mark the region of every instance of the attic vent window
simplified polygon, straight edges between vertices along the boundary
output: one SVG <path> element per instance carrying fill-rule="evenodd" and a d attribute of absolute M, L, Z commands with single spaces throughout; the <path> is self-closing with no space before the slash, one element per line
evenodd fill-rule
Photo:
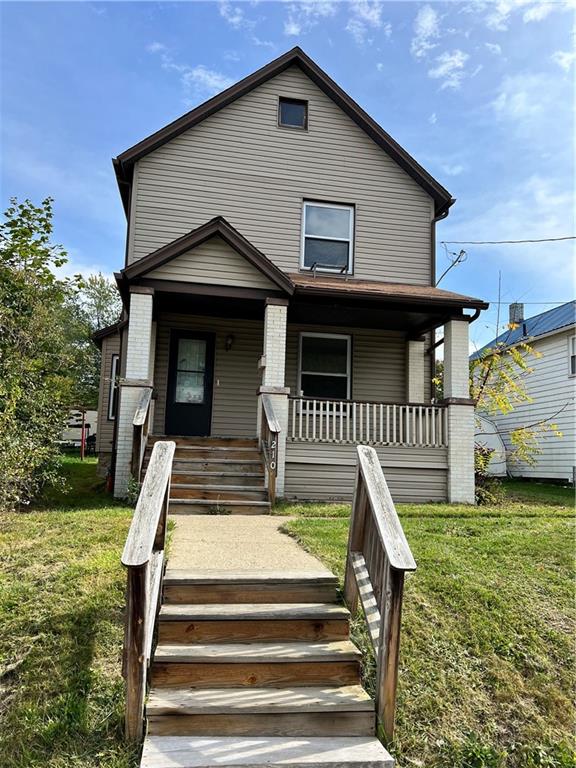
<path fill-rule="evenodd" d="M 307 129 L 308 117 L 308 102 L 306 101 L 280 97 L 279 102 L 278 122 L 280 126 L 292 128 Z"/>

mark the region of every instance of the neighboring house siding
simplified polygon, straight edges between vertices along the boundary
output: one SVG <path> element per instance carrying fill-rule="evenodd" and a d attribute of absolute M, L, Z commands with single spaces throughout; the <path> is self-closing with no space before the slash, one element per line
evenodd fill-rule
<path fill-rule="evenodd" d="M 112 356 L 120 352 L 120 334 L 113 334 L 102 339 L 100 382 L 96 447 L 97 453 L 111 453 L 114 430 L 114 420 L 108 419 L 109 411 L 110 376 L 111 372 Z"/>
<path fill-rule="evenodd" d="M 370 400 L 394 403 L 405 402 L 406 376 L 406 344 L 403 334 L 373 330 L 289 324 L 287 332 L 286 365 L 286 384 L 294 395 L 298 395 L 298 374 L 299 336 L 303 332 L 352 335 L 352 359 L 351 366 L 352 384 L 351 399 L 360 400 Z"/>
<path fill-rule="evenodd" d="M 196 283 L 278 290 L 274 284 L 219 237 L 214 237 L 204 243 L 146 274 L 147 278 Z"/>
<path fill-rule="evenodd" d="M 301 443 L 288 441 L 286 451 L 285 494 L 287 498 L 297 498 L 301 500 L 350 500 L 353 492 L 356 468 L 356 446 L 325 443 Z M 410 502 L 445 501 L 447 496 L 447 448 L 377 447 L 384 474 L 394 500 L 398 502 Z"/>
<path fill-rule="evenodd" d="M 194 316 L 161 314 L 157 323 L 157 346 L 154 376 L 156 395 L 154 418 L 154 431 L 159 434 L 165 433 L 165 423 L 170 337 L 170 329 L 180 329 L 215 332 L 215 341 L 214 379 L 211 435 L 220 436 L 256 436 L 257 394 L 260 383 L 258 364 L 263 348 L 263 322 L 255 321 Z M 231 332 L 234 336 L 232 350 L 225 351 L 225 339 Z"/>
<path fill-rule="evenodd" d="M 554 422 L 562 433 L 562 437 L 556 437 L 551 434 L 539 437 L 540 455 L 535 456 L 536 462 L 534 466 L 508 462 L 508 468 L 512 475 L 533 478 L 572 479 L 573 468 L 576 464 L 576 420 L 575 397 L 576 378 L 569 375 L 568 343 L 570 337 L 576 333 L 575 328 L 540 339 L 536 339 L 529 343 L 542 357 L 530 356 L 529 363 L 534 372 L 522 376 L 526 389 L 534 402 L 519 405 L 509 414 L 488 417 L 497 427 L 508 451 L 513 450 L 510 439 L 510 431 L 521 426 L 548 420 Z"/>
<path fill-rule="evenodd" d="M 427 285 L 431 284 L 431 246 L 430 229 L 434 203 L 427 193 L 296 67 L 292 67 L 138 161 L 135 169 L 128 263 L 138 259 L 220 214 L 281 268 L 291 272 L 299 269 L 302 201 L 307 199 L 356 204 L 354 274 L 360 278 Z M 277 103 L 279 94 L 309 100 L 309 131 L 300 131 L 277 127 Z"/>

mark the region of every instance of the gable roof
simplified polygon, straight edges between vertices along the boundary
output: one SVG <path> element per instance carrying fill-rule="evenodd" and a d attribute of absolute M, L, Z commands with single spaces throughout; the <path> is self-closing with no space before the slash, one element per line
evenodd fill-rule
<path fill-rule="evenodd" d="M 277 75 L 295 64 L 363 130 L 435 200 L 436 216 L 445 215 L 454 201 L 449 192 L 437 181 L 309 57 L 297 46 L 289 51 L 141 141 L 120 154 L 113 161 L 125 211 L 128 212 L 129 200 L 134 164 L 141 158 Z"/>
<path fill-rule="evenodd" d="M 121 270 L 120 274 L 124 279 L 129 281 L 142 276 L 156 268 L 192 249 L 214 236 L 219 236 L 233 249 L 263 274 L 280 289 L 291 296 L 294 291 L 294 286 L 289 277 L 281 270 L 222 217 L 218 216 L 185 235 L 171 242 Z"/>
<path fill-rule="evenodd" d="M 576 323 L 576 301 L 572 301 L 524 320 L 520 322 L 516 328 L 504 332 L 470 356 L 471 360 L 477 359 L 483 354 L 499 345 L 510 347 L 522 341 L 533 339 L 561 330 Z"/>

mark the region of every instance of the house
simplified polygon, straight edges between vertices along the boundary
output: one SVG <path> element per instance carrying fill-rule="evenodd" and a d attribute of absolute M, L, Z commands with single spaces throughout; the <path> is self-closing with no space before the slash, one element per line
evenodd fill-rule
<path fill-rule="evenodd" d="M 576 301 L 572 301 L 529 318 L 525 318 L 524 305 L 520 303 L 510 304 L 509 319 L 511 328 L 472 355 L 473 360 L 497 347 L 508 348 L 526 342 L 534 352 L 527 358 L 531 371 L 521 375 L 530 400 L 517 405 L 507 414 L 485 415 L 502 442 L 508 457 L 513 450 L 510 436 L 512 431 L 521 427 L 543 423 L 555 423 L 563 436 L 544 431 L 538 439 L 540 453 L 534 456 L 534 465 L 508 458 L 503 462 L 507 473 L 519 477 L 573 482 L 576 470 L 576 413 L 575 404 L 576 382 Z M 493 474 L 501 474 L 502 466 L 493 466 Z M 479 442 L 483 441 L 486 432 L 484 428 Z"/>
<path fill-rule="evenodd" d="M 299 48 L 295 48 L 120 154 L 113 162 L 128 222 L 125 264 L 116 276 L 124 305 L 124 321 L 100 334 L 103 355 L 98 448 L 103 465 L 112 464 L 115 495 L 125 495 L 138 450 L 145 462 L 145 435 L 179 435 L 178 460 L 203 459 L 188 468 L 188 497 L 201 507 L 211 500 L 233 505 L 222 484 L 246 485 L 256 450 L 279 497 L 324 500 L 349 498 L 354 484 L 357 443 L 375 446 L 395 500 L 474 502 L 474 407 L 468 389 L 468 326 L 488 305 L 482 300 L 435 288 L 435 228 L 455 202 L 447 190 L 431 176 Z M 445 400 L 434 403 L 431 382 L 434 368 L 433 333 L 444 325 Z M 210 469 L 210 488 L 196 495 L 197 486 Z"/>

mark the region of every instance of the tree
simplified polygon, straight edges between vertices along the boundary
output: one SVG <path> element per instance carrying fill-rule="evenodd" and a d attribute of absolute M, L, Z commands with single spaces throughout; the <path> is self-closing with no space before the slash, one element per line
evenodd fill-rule
<path fill-rule="evenodd" d="M 67 307 L 78 291 L 78 279 L 59 279 L 53 271 L 67 262 L 66 254 L 62 247 L 52 243 L 52 201 L 49 197 L 37 207 L 27 200 L 20 203 L 13 197 L 0 226 L 0 510 L 28 503 L 47 482 L 58 478 L 58 439 L 65 423 L 74 385 L 72 370 L 74 361 L 66 327 Z"/>

